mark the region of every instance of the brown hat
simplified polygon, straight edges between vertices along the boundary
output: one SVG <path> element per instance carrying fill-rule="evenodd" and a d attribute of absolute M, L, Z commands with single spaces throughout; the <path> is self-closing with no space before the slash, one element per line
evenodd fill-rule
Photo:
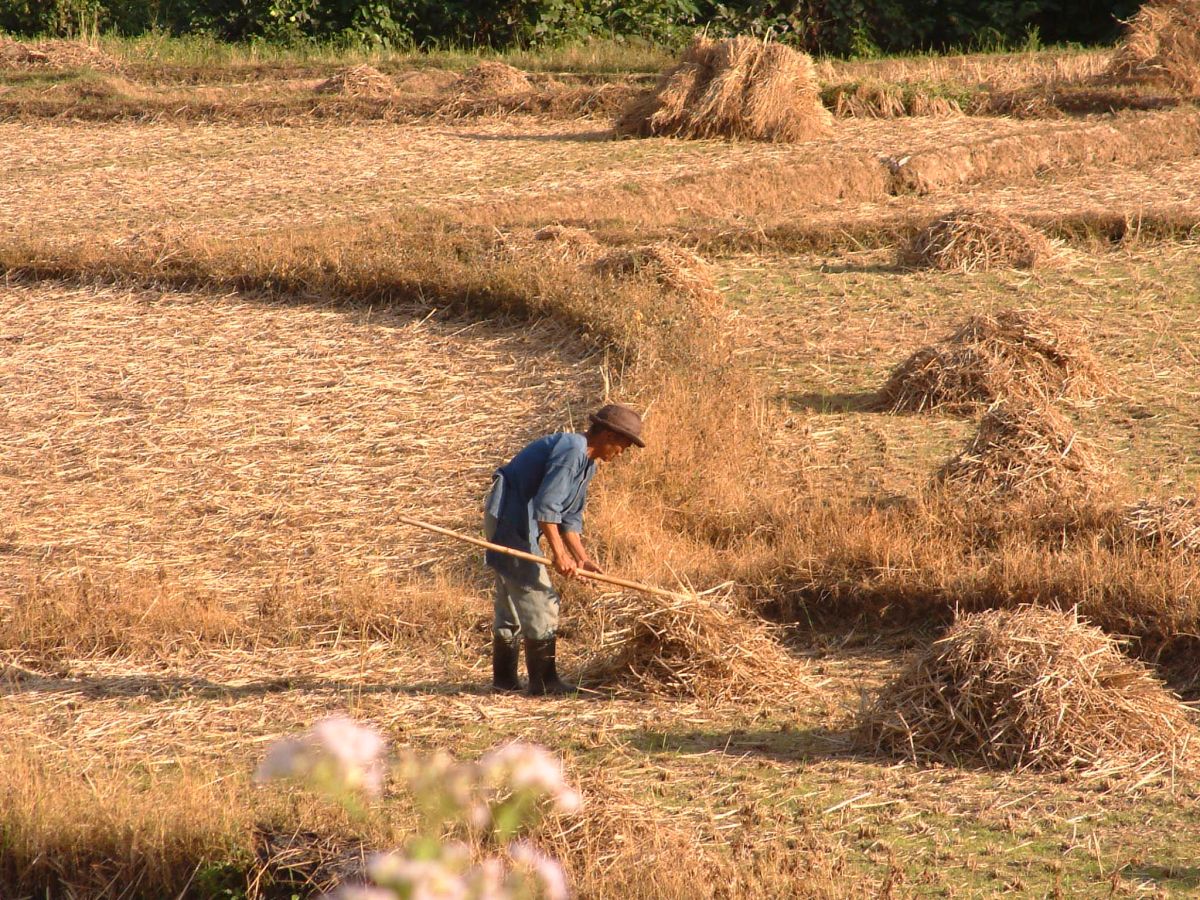
<path fill-rule="evenodd" d="M 639 414 L 632 409 L 621 404 L 608 404 L 589 416 L 589 420 L 594 424 L 604 427 L 628 438 L 639 447 L 645 448 L 646 444 L 641 437 L 642 427 L 642 420 Z"/>

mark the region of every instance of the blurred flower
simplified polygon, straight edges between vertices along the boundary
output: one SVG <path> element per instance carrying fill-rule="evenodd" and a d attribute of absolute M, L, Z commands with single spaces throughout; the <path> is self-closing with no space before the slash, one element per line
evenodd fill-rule
<path fill-rule="evenodd" d="M 410 859 L 401 854 L 378 854 L 368 863 L 368 873 L 373 880 L 382 885 L 399 891 L 412 900 L 466 900 L 471 894 L 463 877 L 439 859 Z"/>
<path fill-rule="evenodd" d="M 390 890 L 378 887 L 365 885 L 359 886 L 354 885 L 340 887 L 336 892 L 328 896 L 328 900 L 397 900 L 396 894 Z"/>
<path fill-rule="evenodd" d="M 529 869 L 540 883 L 544 897 L 548 900 L 565 900 L 569 895 L 565 874 L 561 866 L 556 860 L 540 851 L 529 842 L 519 841 L 508 845 L 509 856 L 517 863 Z"/>
<path fill-rule="evenodd" d="M 383 754 L 386 742 L 376 731 L 343 717 L 331 717 L 318 722 L 306 733 L 298 737 L 279 741 L 272 745 L 256 773 L 256 781 L 289 778 L 328 782 L 330 786 L 344 790 L 361 791 L 374 797 L 382 791 L 384 771 Z"/>
<path fill-rule="evenodd" d="M 514 792 L 529 791 L 549 797 L 558 811 L 565 813 L 575 813 L 581 806 L 581 796 L 566 784 L 561 763 L 556 757 L 542 747 L 518 742 L 513 742 L 485 755 L 479 763 L 484 782 L 496 788 L 510 790 Z"/>

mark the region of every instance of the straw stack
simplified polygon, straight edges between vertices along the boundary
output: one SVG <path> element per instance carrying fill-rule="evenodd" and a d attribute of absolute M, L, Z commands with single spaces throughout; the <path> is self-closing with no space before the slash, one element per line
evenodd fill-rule
<path fill-rule="evenodd" d="M 338 95 L 356 98 L 389 98 L 396 93 L 395 87 L 390 78 L 372 66 L 364 64 L 340 70 L 332 76 L 319 84 L 315 89 L 317 93 Z"/>
<path fill-rule="evenodd" d="M 686 50 L 677 65 L 662 75 L 654 90 L 630 103 L 616 122 L 617 134 L 629 136 L 668 136 L 686 138 L 725 138 L 779 142 L 803 141 L 828 134 L 833 119 L 821 103 L 818 84 L 811 57 L 779 44 L 746 37 L 717 41 L 698 36 Z"/>
<path fill-rule="evenodd" d="M 621 687 L 641 693 L 689 697 L 710 701 L 781 699 L 810 694 L 815 690 L 805 666 L 790 655 L 780 641 L 780 629 L 737 607 L 728 596 L 685 594 L 676 599 L 627 594 L 605 599 L 596 612 L 600 615 L 598 648 L 582 669 L 581 680 L 587 685 Z"/>
<path fill-rule="evenodd" d="M 616 251 L 596 261 L 595 268 L 599 274 L 610 277 L 644 277 L 652 279 L 667 289 L 698 299 L 716 301 L 719 297 L 711 267 L 701 256 L 686 249 L 667 243 L 657 243 Z"/>
<path fill-rule="evenodd" d="M 978 431 L 966 447 L 941 467 L 935 478 L 941 486 L 966 499 L 1083 498 L 1108 488 L 1111 483 L 1110 472 L 1091 443 L 1079 435 L 1071 422 L 1055 409 L 1045 405 L 1017 405 L 999 402 L 981 418 Z"/>
<path fill-rule="evenodd" d="M 1150 545 L 1188 552 L 1200 552 L 1200 506 L 1194 498 L 1175 497 L 1164 500 L 1143 499 L 1127 507 L 1122 524 L 1139 539 Z"/>
<path fill-rule="evenodd" d="M 1125 776 L 1143 784 L 1180 769 L 1195 770 L 1193 714 L 1141 664 L 1123 655 L 1119 643 L 1071 613 L 1035 606 L 962 615 L 943 637 L 916 657 L 861 716 L 860 737 L 880 751 L 917 760 L 956 764 L 969 763 L 1009 769 L 1078 770 L 1093 776 Z"/>
<path fill-rule="evenodd" d="M 527 92 L 532 90 L 532 85 L 526 74 L 520 70 L 498 61 L 483 61 L 466 71 L 456 85 L 457 91 L 462 94 L 474 97 L 489 96 L 499 96 Z"/>
<path fill-rule="evenodd" d="M 922 348 L 893 369 L 880 392 L 880 401 L 892 410 L 918 412 L 944 407 L 953 412 L 967 413 L 1000 400 L 1018 398 L 1044 401 L 1062 398 L 1092 399 L 1099 395 L 1104 381 L 1100 367 L 1081 335 L 1037 310 L 1023 309 L 972 316 L 956 330 L 932 346 Z"/>
<path fill-rule="evenodd" d="M 1145 78 L 1165 81 L 1178 91 L 1191 96 L 1200 96 L 1200 0 L 1149 0 L 1129 22 L 1125 38 L 1114 57 L 1111 67 L 1111 73 L 1122 77 Z"/>
<path fill-rule="evenodd" d="M 1049 242 L 1040 232 L 998 211 L 958 209 L 938 219 L 916 234 L 909 246 L 899 251 L 898 260 L 901 265 L 959 272 L 984 271 L 997 268 L 1033 269 L 1049 250 Z"/>

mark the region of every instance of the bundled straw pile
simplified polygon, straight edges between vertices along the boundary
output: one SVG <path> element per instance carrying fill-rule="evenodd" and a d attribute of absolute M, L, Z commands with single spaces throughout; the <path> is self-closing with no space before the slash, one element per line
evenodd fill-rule
<path fill-rule="evenodd" d="M 806 668 L 780 645 L 778 628 L 736 608 L 728 598 L 714 595 L 684 595 L 674 599 L 629 594 L 605 599 L 602 611 L 601 635 L 595 655 L 585 665 L 581 677 L 586 685 L 620 686 L 640 692 L 718 700 L 785 698 L 813 691 Z"/>
<path fill-rule="evenodd" d="M 1083 338 L 1036 310 L 1005 310 L 997 313 L 972 316 L 958 329 L 934 345 L 919 350 L 892 370 L 880 393 L 881 402 L 894 410 L 923 411 L 945 406 L 954 411 L 967 412 L 982 404 L 990 405 L 998 400 L 1016 398 L 1051 400 L 1063 397 L 1090 398 L 1098 395 L 1103 381 L 1100 367 Z"/>
<path fill-rule="evenodd" d="M 997 268 L 1033 268 L 1049 249 L 1049 242 L 1040 232 L 1000 212 L 959 209 L 936 220 L 916 235 L 908 247 L 900 250 L 899 264 L 915 267 L 964 272 Z"/>
<path fill-rule="evenodd" d="M 615 278 L 632 276 L 652 278 L 667 289 L 701 300 L 714 300 L 719 298 L 711 268 L 704 258 L 693 252 L 668 243 L 658 243 L 617 251 L 596 261 L 595 268 L 599 274 Z"/>
<path fill-rule="evenodd" d="M 1046 405 L 1027 406 L 998 403 L 982 417 L 977 433 L 965 448 L 942 466 L 937 475 L 938 482 L 963 497 L 1081 497 L 1106 488 L 1109 483 L 1109 472 L 1094 448 L 1061 413 Z"/>
<path fill-rule="evenodd" d="M 0 68 L 6 67 L 61 70 L 68 69 L 89 69 L 114 74 L 122 71 L 119 62 L 97 47 L 80 41 L 62 40 L 49 40 L 28 44 L 9 39 L 0 34 Z"/>
<path fill-rule="evenodd" d="M 499 96 L 527 92 L 532 90 L 532 84 L 525 73 L 513 67 L 497 61 L 484 61 L 466 71 L 456 85 L 458 91 L 462 94 L 474 97 L 491 96 Z"/>
<path fill-rule="evenodd" d="M 1122 77 L 1162 79 L 1182 93 L 1195 96 L 1200 95 L 1200 0 L 1149 0 L 1130 21 L 1124 41 L 1113 58 L 1112 73 Z"/>
<path fill-rule="evenodd" d="M 653 91 L 630 104 L 617 120 L 617 134 L 635 136 L 668 136 L 688 138 L 728 138 L 783 142 L 808 140 L 829 133 L 832 118 L 822 104 L 811 57 L 777 43 L 745 37 L 716 41 L 700 36 L 687 48 L 678 64 L 663 75 Z"/>
<path fill-rule="evenodd" d="M 996 610 L 961 616 L 945 635 L 915 659 L 863 714 L 860 735 L 886 753 L 952 764 L 968 762 L 1013 769 L 1076 769 L 1094 776 L 1123 775 L 1145 783 L 1179 768 L 1190 770 L 1195 766 L 1191 744 L 1195 732 L 1190 711 L 1139 663 L 1124 656 L 1117 641 L 1079 619 L 1076 613 L 1025 605 L 1013 610 Z"/>
<path fill-rule="evenodd" d="M 389 98 L 395 94 L 395 87 L 391 79 L 373 67 L 364 64 L 339 71 L 316 87 L 317 93 L 334 94 L 356 98 Z"/>
<path fill-rule="evenodd" d="M 1124 526 L 1145 542 L 1153 546 L 1162 546 L 1188 552 L 1200 552 L 1200 506 L 1194 498 L 1176 497 L 1165 500 L 1143 499 L 1127 508 L 1123 520 Z"/>

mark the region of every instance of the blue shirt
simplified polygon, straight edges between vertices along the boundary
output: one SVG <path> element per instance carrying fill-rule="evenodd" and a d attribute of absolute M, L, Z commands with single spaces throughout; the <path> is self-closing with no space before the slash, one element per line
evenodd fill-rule
<path fill-rule="evenodd" d="M 498 521 L 492 542 L 538 555 L 539 522 L 557 523 L 562 531 L 581 533 L 588 486 L 596 470 L 595 462 L 587 457 L 587 438 L 581 433 L 555 433 L 535 440 L 522 449 L 510 462 L 497 470 L 497 481 L 484 510 Z M 487 551 L 486 563 L 493 568 L 515 575 L 532 575 L 536 580 L 535 564 L 519 560 L 494 551 Z"/>

